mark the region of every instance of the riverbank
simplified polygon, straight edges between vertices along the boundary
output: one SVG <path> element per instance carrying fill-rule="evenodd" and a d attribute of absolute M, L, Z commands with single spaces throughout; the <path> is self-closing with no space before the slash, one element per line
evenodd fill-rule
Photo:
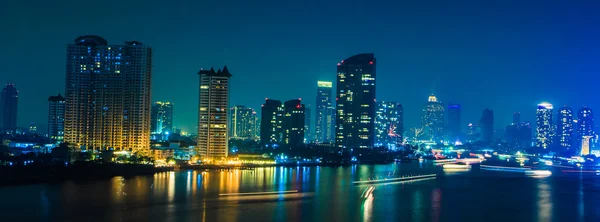
<path fill-rule="evenodd" d="M 140 175 L 151 175 L 155 173 L 173 170 L 173 167 L 165 167 L 157 168 L 152 165 L 134 164 L 95 163 L 84 162 L 67 165 L 36 165 L 22 166 L 0 167 L 0 186 L 7 186 L 22 185 L 42 183 L 55 183 L 67 180 L 83 180 L 106 179 L 116 176 L 122 176 L 126 177 Z"/>

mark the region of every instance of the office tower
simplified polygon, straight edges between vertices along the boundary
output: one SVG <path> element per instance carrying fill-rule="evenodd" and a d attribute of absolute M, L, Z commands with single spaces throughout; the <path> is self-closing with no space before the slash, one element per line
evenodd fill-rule
<path fill-rule="evenodd" d="M 228 155 L 228 138 L 229 84 L 229 80 L 231 75 L 226 66 L 221 70 L 216 71 L 212 68 L 209 70 L 200 70 L 198 73 L 200 77 L 199 106 L 198 134 L 197 139 L 196 153 L 203 159 L 214 160 L 225 159 Z"/>
<path fill-rule="evenodd" d="M 251 108 L 240 105 L 235 105 L 230 110 L 230 138 L 243 139 L 255 139 L 256 123 L 256 112 Z"/>
<path fill-rule="evenodd" d="M 252 139 L 255 140 L 259 140 L 260 138 L 261 121 L 256 112 L 253 113 L 254 117 L 254 130 L 252 135 Z"/>
<path fill-rule="evenodd" d="M 554 128 L 552 118 L 553 116 L 552 112 L 553 108 L 552 104 L 546 103 L 538 104 L 536 115 L 536 122 L 537 126 L 536 131 L 536 142 L 535 147 L 546 149 L 552 146 L 552 139 L 554 136 Z"/>
<path fill-rule="evenodd" d="M 311 123 L 311 112 L 310 105 L 306 105 L 305 108 L 304 113 L 305 119 L 304 124 L 305 122 L 304 133 L 305 136 L 304 140 L 308 143 L 312 142 L 313 139 L 311 131 L 312 130 Z"/>
<path fill-rule="evenodd" d="M 0 115 L 1 113 L 0 122 L 0 126 L 2 130 L 2 133 L 14 133 L 17 127 L 17 119 L 18 97 L 19 93 L 13 84 L 9 83 L 3 89 L 0 101 Z"/>
<path fill-rule="evenodd" d="M 334 112 L 334 108 L 332 102 L 333 93 L 332 90 L 332 82 L 318 81 L 317 84 L 316 111 L 315 130 L 315 138 L 317 143 L 329 143 L 334 141 L 335 133 L 334 127 L 335 123 Z"/>
<path fill-rule="evenodd" d="M 481 136 L 481 131 L 480 127 L 476 124 L 472 123 L 469 123 L 467 126 L 467 142 L 472 143 L 479 141 L 479 140 Z"/>
<path fill-rule="evenodd" d="M 337 81 L 336 128 L 336 146 L 340 148 L 347 148 L 351 149 L 362 148 L 373 148 L 374 142 L 374 121 L 376 105 L 375 106 L 376 80 L 376 60 L 373 53 L 355 55 L 337 64 Z"/>
<path fill-rule="evenodd" d="M 451 104 L 449 105 L 448 106 L 448 119 L 447 126 L 451 140 L 451 142 L 454 142 L 460 139 L 461 129 L 461 106 L 458 104 Z"/>
<path fill-rule="evenodd" d="M 485 109 L 482 113 L 482 116 L 480 120 L 481 134 L 482 136 L 480 141 L 486 144 L 490 144 L 494 142 L 494 115 L 493 111 L 489 109 Z"/>
<path fill-rule="evenodd" d="M 65 99 L 60 93 L 56 96 L 50 96 L 48 99 L 49 104 L 48 129 L 48 136 L 51 143 L 62 143 L 64 138 L 65 109 Z"/>
<path fill-rule="evenodd" d="M 37 124 L 34 122 L 30 122 L 29 127 L 28 133 L 31 134 L 36 134 L 37 132 Z"/>
<path fill-rule="evenodd" d="M 261 110 L 260 136 L 260 143 L 264 145 L 273 144 L 279 144 L 282 140 L 283 111 L 283 107 L 281 101 L 278 100 L 266 99 L 265 103 L 262 105 Z"/>
<path fill-rule="evenodd" d="M 559 109 L 558 108 L 557 125 L 556 131 L 557 130 L 556 136 L 557 142 L 560 148 L 560 151 L 570 153 L 572 152 L 573 140 L 574 127 L 573 116 L 573 110 L 566 106 Z"/>
<path fill-rule="evenodd" d="M 518 129 L 517 140 L 517 144 L 519 148 L 530 148 L 532 145 L 532 138 L 533 140 L 532 132 L 532 128 L 531 123 L 527 122 L 521 122 L 519 125 Z"/>
<path fill-rule="evenodd" d="M 376 135 L 375 147 L 385 147 L 392 150 L 396 150 L 400 146 L 403 141 L 403 109 L 401 104 L 394 102 L 389 102 L 381 101 L 377 103 L 377 107 L 375 121 L 375 131 Z"/>
<path fill-rule="evenodd" d="M 173 133 L 173 105 L 169 102 L 161 102 L 159 101 L 152 104 L 151 113 L 151 128 L 150 126 L 151 133 L 156 134 Z"/>
<path fill-rule="evenodd" d="M 580 109 L 579 110 L 577 115 L 578 119 L 578 129 L 580 136 L 594 136 L 593 123 L 594 125 L 593 114 L 593 113 L 591 109 L 585 106 Z"/>
<path fill-rule="evenodd" d="M 150 106 L 152 55 L 152 48 L 136 41 L 129 41 L 119 45 L 109 45 L 106 40 L 98 36 L 87 35 L 79 37 L 67 47 L 67 61 L 65 94 L 65 141 L 71 144 L 86 150 L 129 150 L 146 154 L 149 150 L 150 132 Z"/>
<path fill-rule="evenodd" d="M 428 97 L 428 101 L 423 110 L 422 123 L 423 128 L 428 138 L 432 141 L 439 142 L 443 139 L 445 123 L 444 122 L 444 106 L 442 102 L 438 101 L 434 94 Z"/>
<path fill-rule="evenodd" d="M 296 148 L 304 143 L 305 112 L 304 114 L 305 108 L 304 104 L 301 104 L 300 98 L 295 100 L 289 100 L 284 103 L 284 113 L 283 118 L 282 133 L 283 139 L 282 143 L 286 145 L 291 148 Z"/>
<path fill-rule="evenodd" d="M 513 122 L 511 123 L 516 124 L 522 123 L 521 122 L 521 114 L 519 112 L 515 112 L 514 114 L 513 112 Z"/>

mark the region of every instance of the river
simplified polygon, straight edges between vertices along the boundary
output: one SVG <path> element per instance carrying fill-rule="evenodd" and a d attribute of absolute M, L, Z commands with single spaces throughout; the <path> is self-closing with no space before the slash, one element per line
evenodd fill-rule
<path fill-rule="evenodd" d="M 129 178 L 117 177 L 107 180 L 79 181 L 67 181 L 57 184 L 41 184 L 22 186 L 0 187 L 0 221 L 218 221 L 450 221 L 600 221 L 600 176 L 594 175 L 557 173 L 545 178 L 532 178 L 519 173 L 481 171 L 476 169 L 466 172 L 450 172 L 426 162 L 420 163 L 377 165 L 358 165 L 346 167 L 272 167 L 250 170 L 208 171 L 181 171 L 158 173 L 152 176 L 138 176 Z M 371 196 L 365 197 L 364 193 L 371 185 L 354 185 L 353 181 L 379 178 L 426 174 L 438 174 L 437 178 L 410 182 L 375 185 Z M 274 192 L 272 191 L 291 191 L 287 194 L 263 195 L 230 195 L 236 193 Z"/>

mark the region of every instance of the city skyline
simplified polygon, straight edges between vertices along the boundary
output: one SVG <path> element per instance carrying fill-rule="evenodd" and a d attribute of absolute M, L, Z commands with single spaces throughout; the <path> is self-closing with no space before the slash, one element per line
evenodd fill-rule
<path fill-rule="evenodd" d="M 170 101 L 177 105 L 179 112 L 173 126 L 192 132 L 196 131 L 194 111 L 196 106 L 194 79 L 199 64 L 229 65 L 236 68 L 236 78 L 232 80 L 231 104 L 240 104 L 259 110 L 264 97 L 304 98 L 312 108 L 316 90 L 315 81 L 335 81 L 335 69 L 331 67 L 342 58 L 362 52 L 373 52 L 378 55 L 380 84 L 377 88 L 377 100 L 398 101 L 404 105 L 407 127 L 418 126 L 423 97 L 435 92 L 441 101 L 462 104 L 462 129 L 468 122 L 477 122 L 481 111 L 485 106 L 495 111 L 496 127 L 510 124 L 510 113 L 521 112 L 523 121 L 535 122 L 535 111 L 531 108 L 542 102 L 548 102 L 559 106 L 599 108 L 600 104 L 593 99 L 593 83 L 599 68 L 594 61 L 598 61 L 598 33 L 590 30 L 591 25 L 599 21 L 595 14 L 595 5 L 570 6 L 565 3 L 549 3 L 539 10 L 535 4 L 506 2 L 500 5 L 479 2 L 467 7 L 444 5 L 444 12 L 421 3 L 405 5 L 398 3 L 373 3 L 365 13 L 370 19 L 362 21 L 335 10 L 333 14 L 310 17 L 305 14 L 341 7 L 333 2 L 323 3 L 317 7 L 296 3 L 287 5 L 278 3 L 269 7 L 244 3 L 236 8 L 225 3 L 169 5 L 163 8 L 178 9 L 182 12 L 177 14 L 162 13 L 140 24 L 135 18 L 140 12 L 131 12 L 123 8 L 100 6 L 98 10 L 117 14 L 128 13 L 131 17 L 117 19 L 106 17 L 106 13 L 79 15 L 74 5 L 68 4 L 55 8 L 52 13 L 59 13 L 70 19 L 53 18 L 47 10 L 12 1 L 0 14 L 13 19 L 3 19 L 9 32 L 0 38 L 4 42 L 12 42 L 4 50 L 12 56 L 0 61 L 0 82 L 13 82 L 20 91 L 18 126 L 26 127 L 29 122 L 45 123 L 47 114 L 36 111 L 46 103 L 45 98 L 36 94 L 53 95 L 64 90 L 65 57 L 64 45 L 81 34 L 95 34 L 105 37 L 111 42 L 134 39 L 155 47 L 152 101 Z M 360 34 L 341 39 L 327 33 L 348 27 L 357 22 L 382 35 Z M 592 79 L 581 83 L 578 87 L 557 91 L 563 82 L 551 77 L 567 74 L 574 79 Z M 21 8 L 46 17 L 43 21 L 17 13 Z M 29 55 L 34 52 L 47 59 L 38 61 L 35 66 L 28 66 Z M 244 38 L 230 37 L 234 29 L 228 26 L 238 27 L 250 36 Z M 161 12 L 162 3 L 138 5 L 150 11 Z M 295 64 L 305 64 L 311 72 L 288 69 Z M 239 14 L 229 19 L 217 12 L 226 9 Z M 264 17 L 248 15 L 248 7 L 264 13 Z M 285 19 L 278 21 L 271 18 L 281 13 L 290 15 Z M 201 16 L 195 13 L 200 8 L 214 9 Z M 349 10 L 364 6 L 350 4 L 342 7 Z M 41 39 L 31 33 L 45 32 L 46 37 Z M 484 25 L 475 21 L 474 16 L 483 17 Z M 300 87 L 288 87 L 285 82 L 293 82 Z M 284 42 L 279 33 L 290 33 Z M 389 10 L 403 13 L 374 13 Z M 204 35 L 206 29 L 214 30 L 211 35 Z M 308 40 L 316 44 L 308 44 L 306 33 L 312 33 Z M 308 19 L 304 23 L 294 22 L 301 18 Z M 511 95 L 519 95 L 520 100 L 514 101 Z M 266 34 L 251 34 L 257 29 Z M 557 35 L 557 30 L 570 29 Z M 518 30 L 520 34 L 516 35 L 509 30 Z M 152 30 L 167 30 L 163 34 Z M 191 26 L 199 21 L 202 26 Z M 239 18 L 248 18 L 242 24 Z M 261 56 L 251 57 L 259 51 Z M 268 68 L 258 71 L 259 66 Z M 129 23 L 139 24 L 132 27 Z"/>

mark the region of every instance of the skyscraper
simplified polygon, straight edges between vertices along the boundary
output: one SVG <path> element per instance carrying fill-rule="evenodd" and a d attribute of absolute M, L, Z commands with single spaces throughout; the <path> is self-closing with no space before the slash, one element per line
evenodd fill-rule
<path fill-rule="evenodd" d="M 50 96 L 48 99 L 49 105 L 48 128 L 48 136 L 51 143 L 62 143 L 64 139 L 64 133 L 65 111 L 65 99 L 60 93 L 56 96 Z"/>
<path fill-rule="evenodd" d="M 309 105 L 308 104 L 305 108 L 304 113 L 305 119 L 304 124 L 305 122 L 304 133 L 304 140 L 307 142 L 305 143 L 310 143 L 313 139 L 311 131 L 312 130 L 311 121 L 311 110 L 309 107 Z"/>
<path fill-rule="evenodd" d="M 552 139 L 554 135 L 554 129 L 553 122 L 552 118 L 553 116 L 552 112 L 553 108 L 552 104 L 546 103 L 542 103 L 537 105 L 536 120 L 537 127 L 536 130 L 536 147 L 546 149 L 551 147 L 552 143 Z"/>
<path fill-rule="evenodd" d="M 86 150 L 130 150 L 136 152 L 147 153 L 149 149 L 150 127 L 150 104 L 152 57 L 152 48 L 136 41 L 128 41 L 121 45 L 108 45 L 108 41 L 98 36 L 89 35 L 79 37 L 67 47 L 67 62 L 65 92 L 65 141 Z"/>
<path fill-rule="evenodd" d="M 260 143 L 264 145 L 281 143 L 282 139 L 283 111 L 282 101 L 270 99 L 266 99 L 265 103 L 262 105 L 261 110 Z"/>
<path fill-rule="evenodd" d="M 332 99 L 333 95 L 332 88 L 332 82 L 318 81 L 317 83 L 316 114 L 315 127 L 316 143 L 329 143 L 334 141 L 335 134 L 334 129 L 334 108 L 332 104 Z"/>
<path fill-rule="evenodd" d="M 340 148 L 348 148 L 352 149 L 361 148 L 373 148 L 374 142 L 374 121 L 376 106 L 375 102 L 376 84 L 376 60 L 373 53 L 357 54 L 337 64 L 337 80 L 336 129 L 336 146 Z"/>
<path fill-rule="evenodd" d="M 17 127 L 17 116 L 18 100 L 18 96 L 19 92 L 17 90 L 14 85 L 9 83 L 3 89 L 0 101 L 0 115 L 1 113 L 0 122 L 0 126 L 3 133 L 14 133 Z"/>
<path fill-rule="evenodd" d="M 580 136 L 594 136 L 593 123 L 594 125 L 593 113 L 591 109 L 585 106 L 578 110 L 578 129 Z"/>
<path fill-rule="evenodd" d="M 173 105 L 169 102 L 163 102 L 157 101 L 152 105 L 151 112 L 151 133 L 159 134 L 168 133 L 173 133 Z"/>
<path fill-rule="evenodd" d="M 304 114 L 305 109 L 304 104 L 301 104 L 301 99 L 296 99 L 284 102 L 284 113 L 283 118 L 282 133 L 283 139 L 282 143 L 286 145 L 291 148 L 296 148 L 304 143 L 305 113 Z"/>
<path fill-rule="evenodd" d="M 445 123 L 444 125 L 444 107 L 443 103 L 439 101 L 434 95 L 428 97 L 428 101 L 423 110 L 422 123 L 423 128 L 428 138 L 432 141 L 439 142 L 443 139 Z"/>
<path fill-rule="evenodd" d="M 380 147 L 385 147 L 389 149 L 396 150 L 400 146 L 403 141 L 403 109 L 402 105 L 396 102 L 389 102 L 381 101 L 377 103 L 377 108 L 375 120 L 375 129 L 376 137 L 375 146 Z"/>
<path fill-rule="evenodd" d="M 573 110 L 565 105 L 564 107 L 558 109 L 557 124 L 557 134 L 556 132 L 557 138 L 557 142 L 560 147 L 560 151 L 565 152 L 572 153 L 573 139 L 574 128 L 573 115 Z"/>
<path fill-rule="evenodd" d="M 226 66 L 221 70 L 216 71 L 212 68 L 209 70 L 200 70 L 198 73 L 200 77 L 199 104 L 199 116 L 196 152 L 201 158 L 211 160 L 218 160 L 228 157 L 228 134 L 229 88 L 229 80 L 231 75 Z"/>
<path fill-rule="evenodd" d="M 521 114 L 519 112 L 515 112 L 514 114 L 513 112 L 513 122 L 511 123 L 518 124 L 521 122 Z"/>
<path fill-rule="evenodd" d="M 448 105 L 448 122 L 447 126 L 451 140 L 451 142 L 455 142 L 455 141 L 460 139 L 461 131 L 461 106 L 458 104 L 452 104 Z"/>
<path fill-rule="evenodd" d="M 490 109 L 486 109 L 482 111 L 482 116 L 480 120 L 481 134 L 482 132 L 481 142 L 485 143 L 486 144 L 490 144 L 494 142 L 494 114 L 492 110 Z"/>
<path fill-rule="evenodd" d="M 240 105 L 235 105 L 230 110 L 230 137 L 240 139 L 255 139 L 256 123 L 256 112 L 251 108 Z"/>

